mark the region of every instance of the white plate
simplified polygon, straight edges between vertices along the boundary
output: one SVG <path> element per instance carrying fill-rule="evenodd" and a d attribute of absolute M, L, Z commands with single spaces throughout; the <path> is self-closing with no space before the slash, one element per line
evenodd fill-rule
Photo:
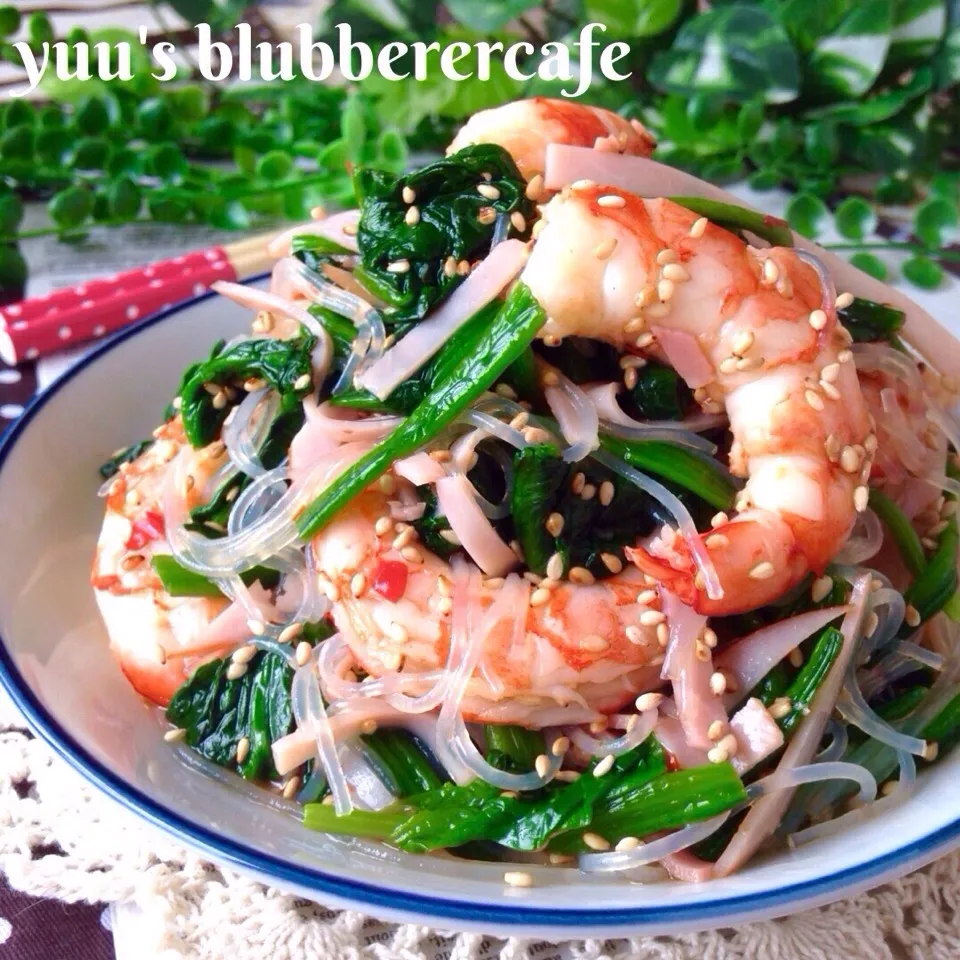
<path fill-rule="evenodd" d="M 81 361 L 32 404 L 0 445 L 0 679 L 38 734 L 104 792 L 215 861 L 244 870 L 262 880 L 328 904 L 355 907 L 385 918 L 486 932 L 558 939 L 688 931 L 786 914 L 857 893 L 916 868 L 960 844 L 960 806 L 956 791 L 960 752 L 922 774 L 916 794 L 906 805 L 854 826 L 839 835 L 756 862 L 738 875 L 697 887 L 667 881 L 639 886 L 614 877 L 586 878 L 570 867 L 539 870 L 533 889 L 505 888 L 501 866 L 402 854 L 374 844 L 362 844 L 305 831 L 298 821 L 230 774 L 222 782 L 186 765 L 174 747 L 162 741 L 159 717 L 139 700 L 113 663 L 88 582 L 92 553 L 102 514 L 97 467 L 109 452 L 150 433 L 176 388 L 182 368 L 205 353 L 213 341 L 246 329 L 250 311 L 208 295 L 174 308 L 114 337 Z"/>

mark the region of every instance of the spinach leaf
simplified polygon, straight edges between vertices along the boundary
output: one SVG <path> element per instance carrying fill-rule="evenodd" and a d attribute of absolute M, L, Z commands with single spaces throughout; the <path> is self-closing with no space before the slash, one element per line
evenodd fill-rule
<path fill-rule="evenodd" d="M 861 298 L 855 298 L 850 305 L 837 311 L 838 318 L 857 342 L 866 342 L 882 340 L 894 341 L 905 320 L 904 312 L 884 304 Z"/>
<path fill-rule="evenodd" d="M 208 389 L 208 385 L 241 389 L 244 381 L 251 378 L 262 379 L 281 394 L 281 411 L 291 411 L 311 388 L 311 353 L 316 341 L 312 335 L 302 334 L 294 339 L 285 341 L 272 338 L 258 338 L 242 341 L 227 347 L 216 345 L 209 359 L 188 368 L 179 392 L 184 429 L 187 438 L 194 447 L 202 447 L 216 439 L 228 412 L 228 404 L 217 409 L 214 397 Z"/>
<path fill-rule="evenodd" d="M 692 401 L 692 393 L 687 385 L 673 368 L 650 360 L 645 367 L 637 369 L 637 383 L 630 391 L 630 397 L 640 416 L 652 420 L 681 420 Z"/>
<path fill-rule="evenodd" d="M 99 474 L 105 480 L 114 476 L 123 464 L 134 461 L 153 444 L 154 440 L 152 438 L 143 440 L 117 451 L 99 467 Z"/>
<path fill-rule="evenodd" d="M 210 761 L 238 772 L 246 779 L 265 779 L 276 775 L 271 753 L 271 743 L 290 732 L 293 720 L 290 692 L 293 672 L 278 654 L 260 651 L 250 662 L 244 676 L 235 680 L 226 679 L 230 659 L 216 659 L 201 665 L 175 693 L 166 711 L 167 720 L 186 731 L 186 743 Z M 241 765 L 237 763 L 237 745 L 244 736 L 249 740 L 249 752 Z"/>
<path fill-rule="evenodd" d="M 525 198 L 525 182 L 508 153 L 496 144 L 477 144 L 400 177 L 364 166 L 355 175 L 355 186 L 362 206 L 357 238 L 363 264 L 357 276 L 390 305 L 384 312 L 384 321 L 392 325 L 421 319 L 463 281 L 463 275 L 444 268 L 448 259 L 471 262 L 488 254 L 498 216 L 518 212 L 530 221 L 534 205 Z M 395 272 L 391 264 L 408 264 L 407 272 Z M 419 213 L 415 219 L 407 215 L 413 206 Z"/>

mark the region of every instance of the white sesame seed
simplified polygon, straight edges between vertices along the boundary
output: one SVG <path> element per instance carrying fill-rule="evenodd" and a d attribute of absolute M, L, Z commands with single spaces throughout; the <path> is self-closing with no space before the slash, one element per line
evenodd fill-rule
<path fill-rule="evenodd" d="M 716 533 L 709 536 L 705 539 L 705 544 L 707 548 L 712 550 L 721 549 L 729 546 L 729 538 L 723 534 Z"/>
<path fill-rule="evenodd" d="M 809 325 L 815 330 L 820 331 L 824 329 L 827 323 L 827 317 L 824 311 L 820 309 L 813 310 L 809 317 Z"/>
<path fill-rule="evenodd" d="M 553 756 L 557 757 L 564 756 L 570 748 L 570 741 L 568 737 L 564 736 L 559 736 L 553 743 L 550 748 Z"/>
<path fill-rule="evenodd" d="M 794 648 L 790 653 L 788 657 L 789 662 L 793 667 L 798 668 L 802 666 L 804 661 L 803 652 L 798 648 Z"/>
<path fill-rule="evenodd" d="M 238 742 L 236 750 L 236 762 L 242 765 L 249 755 L 250 747 L 250 741 L 248 737 L 243 737 Z"/>
<path fill-rule="evenodd" d="M 292 799 L 297 792 L 300 786 L 300 776 L 294 775 L 285 782 L 282 789 L 282 796 L 286 799 Z"/>
<path fill-rule="evenodd" d="M 735 734 L 729 733 L 720 740 L 718 745 L 721 749 L 725 750 L 728 756 L 735 756 L 739 748 L 739 744 Z"/>
<path fill-rule="evenodd" d="M 819 412 L 824 410 L 824 403 L 822 398 L 818 393 L 811 389 L 807 389 L 804 394 L 806 402 L 810 407 Z"/>
<path fill-rule="evenodd" d="M 718 745 L 710 749 L 707 754 L 708 761 L 715 764 L 726 762 L 729 758 L 728 753 Z"/>
<path fill-rule="evenodd" d="M 638 645 L 646 645 L 647 641 L 646 635 L 636 625 L 628 625 L 625 629 L 625 634 L 629 642 Z"/>
<path fill-rule="evenodd" d="M 418 224 L 420 221 L 420 209 L 416 206 L 409 206 L 404 217 L 406 224 L 412 226 Z"/>
<path fill-rule="evenodd" d="M 839 362 L 834 362 L 823 367 L 820 372 L 820 379 L 829 383 L 834 383 L 839 377 L 841 370 Z"/>
<path fill-rule="evenodd" d="M 751 579 L 758 580 L 764 580 L 772 577 L 775 573 L 775 569 L 772 563 L 768 561 L 761 561 L 750 570 L 748 575 Z"/>
<path fill-rule="evenodd" d="M 765 285 L 772 286 L 776 284 L 780 275 L 779 267 L 773 259 L 768 257 L 763 261 L 762 270 L 762 280 Z"/>
<path fill-rule="evenodd" d="M 405 274 L 409 272 L 410 268 L 409 260 L 401 259 L 388 264 L 386 268 L 387 272 L 394 274 Z"/>
<path fill-rule="evenodd" d="M 240 647 L 234 651 L 231 657 L 231 662 L 239 664 L 248 664 L 257 653 L 257 648 L 249 644 Z"/>
<path fill-rule="evenodd" d="M 608 773 L 614 764 L 615 758 L 612 754 L 608 754 L 599 761 L 593 769 L 593 776 L 600 777 Z"/>
<path fill-rule="evenodd" d="M 515 230 L 520 233 L 524 233 L 527 228 L 527 222 L 523 214 L 518 211 L 514 211 L 510 217 L 511 223 Z"/>
<path fill-rule="evenodd" d="M 624 197 L 617 195 L 603 195 L 598 198 L 597 201 L 598 206 L 606 208 L 623 208 L 626 204 L 626 200 Z"/>
<path fill-rule="evenodd" d="M 560 580 L 563 575 L 564 566 L 562 556 L 558 553 L 553 553 L 547 563 L 546 572 L 548 577 L 555 580 Z"/>
<path fill-rule="evenodd" d="M 712 692 L 718 696 L 722 695 L 726 690 L 727 683 L 725 675 L 719 671 L 715 671 L 710 678 L 710 687 Z"/>
<path fill-rule="evenodd" d="M 538 588 L 532 592 L 529 603 L 533 607 L 535 607 L 543 605 L 549 602 L 551 595 L 551 591 L 543 588 Z"/>
<path fill-rule="evenodd" d="M 654 610 L 646 610 L 641 613 L 639 618 L 640 622 L 643 626 L 654 626 L 659 624 L 665 622 L 666 618 L 665 614 L 660 611 Z"/>
<path fill-rule="evenodd" d="M 815 603 L 819 603 L 829 595 L 833 588 L 834 583 L 832 577 L 825 575 L 814 580 L 811 589 L 811 598 Z"/>
<path fill-rule="evenodd" d="M 710 724 L 707 731 L 708 739 L 714 742 L 719 741 L 724 735 L 726 728 L 726 722 L 720 719 L 717 719 Z"/>
<path fill-rule="evenodd" d="M 174 728 L 164 732 L 164 740 L 169 743 L 178 742 L 184 740 L 187 734 L 186 730 L 182 728 Z"/>
<path fill-rule="evenodd" d="M 657 285 L 657 291 L 660 301 L 665 303 L 671 299 L 675 292 L 675 286 L 674 282 L 668 279 L 661 279 Z"/>
<path fill-rule="evenodd" d="M 860 458 L 855 449 L 851 446 L 845 446 L 841 451 L 839 460 L 841 468 L 848 473 L 855 473 L 859 471 L 860 467 Z"/>
<path fill-rule="evenodd" d="M 265 625 L 262 621 L 254 619 L 248 619 L 247 625 L 251 633 L 255 635 L 260 636 L 265 633 Z"/>
<path fill-rule="evenodd" d="M 919 626 L 921 622 L 921 616 L 918 610 L 912 604 L 908 604 L 906 607 L 904 619 L 908 626 L 915 627 Z"/>
<path fill-rule="evenodd" d="M 405 186 L 402 190 L 402 198 L 405 203 L 412 204 L 416 198 L 416 191 L 409 186 Z"/>
<path fill-rule="evenodd" d="M 358 572 L 351 578 L 351 592 L 354 597 L 360 597 L 366 592 L 367 586 L 367 581 L 365 576 L 362 572 Z"/>
<path fill-rule="evenodd" d="M 781 719 L 789 714 L 793 708 L 792 701 L 786 697 L 777 697 L 771 704 L 768 711 L 773 719 Z"/>
<path fill-rule="evenodd" d="M 306 641 L 301 641 L 297 646 L 295 652 L 295 659 L 298 666 L 303 666 L 310 658 L 312 654 L 312 646 Z"/>
<path fill-rule="evenodd" d="M 677 258 L 676 253 L 671 249 L 667 248 L 658 252 L 656 259 L 657 265 L 664 266 L 670 263 L 676 262 Z"/>
<path fill-rule="evenodd" d="M 535 770 L 537 774 L 541 779 L 545 779 L 549 774 L 551 767 L 551 763 L 549 758 L 546 754 L 541 754 L 536 757 L 535 764 Z"/>
<path fill-rule="evenodd" d="M 689 233 L 691 237 L 698 239 L 702 237 L 707 227 L 709 222 L 706 217 L 700 217 L 691 225 Z"/>
<path fill-rule="evenodd" d="M 669 630 L 665 622 L 657 625 L 656 630 L 656 634 L 659 646 L 662 648 L 666 648 L 669 641 Z"/>
<path fill-rule="evenodd" d="M 597 244 L 593 251 L 595 258 L 602 261 L 608 259 L 613 253 L 617 245 L 617 239 L 613 237 L 607 237 Z"/>
<path fill-rule="evenodd" d="M 854 502 L 856 511 L 861 513 L 866 510 L 869 502 L 869 491 L 868 487 L 861 485 L 854 490 Z"/>
<path fill-rule="evenodd" d="M 623 568 L 623 563 L 616 555 L 604 552 L 605 553 L 601 553 L 601 560 L 606 567 L 611 573 L 616 574 L 621 572 Z"/>
<path fill-rule="evenodd" d="M 599 501 L 603 506 L 608 506 L 613 500 L 615 493 L 615 487 L 611 481 L 603 481 L 600 486 L 598 495 Z"/>
<path fill-rule="evenodd" d="M 564 519 L 563 515 L 557 512 L 552 512 L 547 518 L 545 522 L 545 527 L 547 531 L 551 536 L 556 537 L 560 536 L 564 526 Z"/>
<path fill-rule="evenodd" d="M 226 672 L 226 676 L 227 680 L 234 681 L 240 679 L 247 673 L 248 669 L 247 664 L 239 664 L 231 663 Z"/>
<path fill-rule="evenodd" d="M 540 174 L 536 174 L 529 182 L 526 187 L 525 192 L 526 198 L 535 201 L 539 199 L 542 194 L 544 183 L 544 177 Z"/>
<path fill-rule="evenodd" d="M 744 356 L 753 346 L 755 342 L 755 334 L 749 330 L 741 330 L 734 336 L 731 347 L 732 352 L 736 355 L 740 357 Z"/>
<path fill-rule="evenodd" d="M 638 594 L 637 599 L 637 603 L 644 606 L 648 606 L 653 603 L 657 602 L 658 598 L 658 594 L 656 590 L 649 589 L 645 589 Z"/>
<path fill-rule="evenodd" d="M 591 572 L 586 568 L 582 567 L 572 567 L 568 575 L 570 581 L 579 584 L 594 584 L 595 578 Z"/>
<path fill-rule="evenodd" d="M 534 880 L 531 874 L 525 871 L 508 871 L 504 873 L 504 882 L 511 887 L 524 888 L 528 888 L 533 886 Z"/>
<path fill-rule="evenodd" d="M 608 641 L 599 635 L 592 634 L 588 634 L 581 639 L 580 644 L 581 649 L 591 652 L 601 652 L 605 650 L 609 647 Z"/>
<path fill-rule="evenodd" d="M 636 708 L 640 713 L 650 710 L 657 709 L 664 698 L 664 695 L 658 692 L 647 692 L 637 697 L 635 703 Z"/>
<path fill-rule="evenodd" d="M 832 383 L 822 380 L 820 380 L 819 385 L 825 395 L 830 399 L 836 401 L 841 398 L 841 394 L 838 388 Z"/>
<path fill-rule="evenodd" d="M 401 557 L 408 562 L 412 564 L 420 564 L 424 562 L 424 557 L 421 551 L 416 546 L 407 546 L 400 550 Z"/>
<path fill-rule="evenodd" d="M 477 193 L 486 199 L 492 201 L 498 200 L 500 198 L 501 194 L 500 190 L 491 184 L 485 183 L 477 185 Z"/>
<path fill-rule="evenodd" d="M 399 644 L 405 644 L 409 639 L 409 634 L 406 628 L 401 624 L 397 622 L 390 622 L 385 632 L 390 639 Z"/>
<path fill-rule="evenodd" d="M 417 537 L 417 533 L 415 528 L 408 526 L 403 529 L 394 539 L 392 543 L 393 549 L 400 551 L 412 543 Z"/>
<path fill-rule="evenodd" d="M 661 275 L 664 279 L 677 283 L 682 283 L 690 280 L 690 275 L 687 269 L 681 264 L 672 262 L 662 266 Z"/>
<path fill-rule="evenodd" d="M 837 296 L 835 303 L 836 309 L 841 310 L 845 309 L 852 305 L 854 298 L 853 294 L 849 292 L 844 292 Z"/>
<path fill-rule="evenodd" d="M 729 522 L 729 516 L 724 512 L 719 512 L 712 517 L 710 522 L 712 528 L 716 528 Z"/>

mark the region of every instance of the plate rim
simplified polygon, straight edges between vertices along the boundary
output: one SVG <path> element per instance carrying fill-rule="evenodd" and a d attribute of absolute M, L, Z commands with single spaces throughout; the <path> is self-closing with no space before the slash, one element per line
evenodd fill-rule
<path fill-rule="evenodd" d="M 960 844 L 960 810 L 950 822 L 896 849 L 863 862 L 818 877 L 759 892 L 737 894 L 717 900 L 623 908 L 555 908 L 487 901 L 470 902 L 393 889 L 324 872 L 320 869 L 292 863 L 194 823 L 176 811 L 148 797 L 81 746 L 45 708 L 15 664 L 0 633 L 0 683 L 40 737 L 89 782 L 132 813 L 219 862 L 277 884 L 314 892 L 352 905 L 388 911 L 395 916 L 417 920 L 462 921 L 479 930 L 529 934 L 530 929 L 561 931 L 563 936 L 593 930 L 633 932 L 673 929 L 695 930 L 781 915 L 835 900 L 885 882 L 921 866 Z M 110 335 L 64 371 L 44 390 L 30 399 L 21 415 L 0 438 L 0 473 L 34 418 L 69 382 L 118 346 L 185 310 L 219 295 L 210 291 L 172 305 Z M 258 274 L 241 282 L 258 282 L 270 274 Z"/>

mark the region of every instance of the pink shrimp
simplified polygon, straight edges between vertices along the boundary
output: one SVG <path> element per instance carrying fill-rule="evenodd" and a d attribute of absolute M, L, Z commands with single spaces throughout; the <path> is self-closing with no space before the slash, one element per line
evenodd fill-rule
<path fill-rule="evenodd" d="M 468 688 L 463 710 L 469 719 L 536 726 L 594 720 L 619 708 L 642 691 L 656 687 L 667 633 L 654 591 L 647 590 L 644 575 L 634 568 L 597 583 L 547 580 L 525 588 L 526 609 L 513 624 L 501 623 L 486 640 L 481 660 Z M 370 675 L 426 676 L 443 668 L 449 653 L 452 605 L 450 565 L 417 543 L 414 528 L 391 521 L 387 494 L 382 488 L 369 490 L 349 504 L 312 542 L 321 585 L 333 603 L 333 617 L 357 664 Z M 484 608 L 491 603 L 502 581 L 487 580 L 479 602 Z M 396 480 L 387 476 L 385 486 L 392 494 Z"/>
<path fill-rule="evenodd" d="M 738 500 L 738 516 L 719 515 L 703 539 L 724 589 L 723 599 L 708 598 L 685 543 L 668 527 L 644 549 L 627 550 L 634 563 L 704 614 L 719 615 L 754 609 L 776 598 L 811 572 L 821 571 L 847 539 L 857 511 L 866 508 L 868 478 L 876 442 L 862 397 L 846 333 L 837 324 L 833 304 L 825 303 L 818 273 L 789 248 L 756 249 L 692 212 L 666 199 L 645 200 L 624 191 L 583 181 L 566 189 L 547 204 L 535 246 L 522 277 L 548 313 L 540 336 L 559 339 L 570 334 L 602 339 L 630 352 L 663 355 L 686 377 L 705 412 L 727 412 L 733 437 L 730 459 L 732 473 L 749 479 Z"/>
<path fill-rule="evenodd" d="M 512 156 L 522 174 L 529 181 L 544 172 L 546 148 L 550 142 L 589 147 L 604 151 L 649 156 L 655 145 L 654 139 L 638 121 L 625 119 L 608 110 L 558 99 L 537 97 L 513 102 L 474 114 L 462 128 L 448 148 L 448 155 L 475 143 L 496 143 L 504 147 Z"/>

